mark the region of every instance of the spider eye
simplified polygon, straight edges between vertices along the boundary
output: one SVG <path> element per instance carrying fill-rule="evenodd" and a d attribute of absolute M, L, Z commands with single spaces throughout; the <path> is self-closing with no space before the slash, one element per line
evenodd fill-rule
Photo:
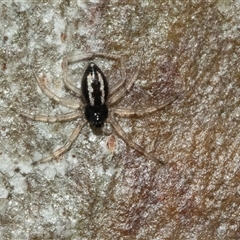
<path fill-rule="evenodd" d="M 100 106 L 95 106 L 87 105 L 85 109 L 85 114 L 86 118 L 94 127 L 98 128 L 103 127 L 104 122 L 108 116 L 108 110 L 105 104 Z"/>
<path fill-rule="evenodd" d="M 95 113 L 97 112 L 93 113 L 92 120 L 92 122 L 91 122 L 93 125 L 94 126 L 98 128 L 98 127 L 102 127 L 103 126 L 103 122 L 101 114 L 98 112 L 99 113 Z"/>

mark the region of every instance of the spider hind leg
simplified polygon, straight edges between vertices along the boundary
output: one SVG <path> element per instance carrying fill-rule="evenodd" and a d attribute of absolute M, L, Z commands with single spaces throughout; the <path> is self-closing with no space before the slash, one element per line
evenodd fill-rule
<path fill-rule="evenodd" d="M 164 163 L 165 162 L 158 158 L 156 158 L 149 153 L 146 152 L 144 148 L 143 148 L 139 145 L 132 141 L 121 127 L 115 120 L 112 116 L 109 120 L 109 123 L 113 126 L 117 133 L 129 146 L 137 151 L 141 154 L 145 156 L 146 158 L 155 162 L 159 164 L 159 163 L 163 165 Z"/>

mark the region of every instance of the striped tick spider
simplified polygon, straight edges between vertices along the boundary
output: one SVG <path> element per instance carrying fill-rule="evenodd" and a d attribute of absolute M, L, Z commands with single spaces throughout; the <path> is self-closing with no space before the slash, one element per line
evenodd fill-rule
<path fill-rule="evenodd" d="M 136 80 L 141 69 L 141 62 L 138 68 L 129 81 L 127 81 L 124 59 L 118 55 L 95 52 L 96 53 L 81 54 L 77 54 L 70 57 L 65 57 L 62 64 L 64 76 L 63 75 L 63 80 L 65 87 L 76 96 L 76 99 L 71 99 L 55 95 L 45 84 L 45 77 L 40 78 L 33 72 L 37 81 L 38 85 L 44 94 L 61 105 L 75 110 L 69 113 L 59 114 L 54 116 L 42 115 L 36 114 L 36 115 L 20 112 L 21 115 L 35 121 L 48 122 L 46 123 L 63 122 L 77 120 L 77 123 L 73 131 L 63 146 L 54 151 L 47 157 L 33 163 L 33 165 L 37 165 L 56 159 L 70 149 L 71 145 L 76 139 L 87 122 L 91 124 L 93 128 L 102 128 L 105 122 L 110 123 L 120 137 L 131 147 L 149 159 L 163 164 L 163 162 L 145 151 L 145 149 L 131 140 L 116 120 L 114 116 L 125 117 L 129 117 L 133 116 L 140 117 L 158 110 L 173 102 L 176 98 L 171 98 L 163 104 L 156 107 L 152 107 L 144 109 L 138 110 L 123 108 L 118 108 L 112 107 L 115 103 L 123 98 L 125 94 L 131 90 Z M 114 60 L 120 62 L 121 80 L 116 83 L 109 89 L 107 79 L 99 67 L 92 62 L 89 63 L 83 75 L 81 83 L 81 89 L 78 88 L 69 81 L 67 75 L 69 65 L 82 61 L 93 59 L 97 57 Z M 85 105 L 83 107 L 83 102 L 80 100 L 84 100 Z M 85 119 L 83 119 L 83 115 L 85 115 Z"/>

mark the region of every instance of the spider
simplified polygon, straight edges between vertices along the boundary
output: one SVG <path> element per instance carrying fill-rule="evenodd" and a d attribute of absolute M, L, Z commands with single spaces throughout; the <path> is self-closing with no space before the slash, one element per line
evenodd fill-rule
<path fill-rule="evenodd" d="M 137 70 L 129 81 L 126 81 L 126 73 L 124 60 L 122 56 L 113 54 L 109 54 L 98 52 L 91 52 L 93 53 L 71 55 L 71 57 L 64 57 L 62 65 L 63 71 L 63 80 L 65 87 L 73 93 L 77 99 L 71 99 L 63 97 L 59 97 L 52 92 L 46 85 L 45 77 L 39 78 L 33 70 L 33 73 L 42 92 L 48 97 L 63 106 L 73 109 L 75 110 L 68 113 L 60 114 L 53 116 L 34 114 L 36 115 L 30 114 L 24 112 L 20 112 L 21 115 L 32 120 L 50 123 L 78 120 L 76 125 L 73 131 L 63 146 L 54 151 L 47 157 L 32 163 L 34 165 L 41 164 L 58 158 L 67 151 L 69 150 L 72 144 L 76 139 L 87 122 L 94 128 L 98 129 L 103 127 L 106 122 L 110 123 L 120 137 L 131 147 L 149 159 L 159 163 L 164 164 L 162 160 L 156 158 L 149 153 L 146 152 L 144 148 L 132 141 L 116 120 L 115 115 L 122 117 L 129 117 L 134 116 L 139 117 L 156 111 L 168 105 L 174 101 L 176 97 L 171 98 L 163 104 L 158 106 L 139 110 L 135 110 L 124 108 L 111 108 L 116 102 L 123 98 L 125 94 L 131 90 L 140 72 L 142 59 Z M 91 62 L 88 65 L 83 75 L 80 89 L 73 85 L 68 79 L 67 74 L 68 66 L 75 63 L 86 60 L 91 60 L 97 57 L 111 59 L 120 62 L 120 66 L 121 80 L 115 84 L 109 90 L 107 79 L 99 67 L 95 63 Z M 81 101 L 81 97 L 85 102 L 85 107 Z M 85 119 L 82 119 L 83 115 L 85 115 Z M 109 106 L 111 110 L 107 110 Z M 82 110 L 84 106 L 84 111 Z"/>

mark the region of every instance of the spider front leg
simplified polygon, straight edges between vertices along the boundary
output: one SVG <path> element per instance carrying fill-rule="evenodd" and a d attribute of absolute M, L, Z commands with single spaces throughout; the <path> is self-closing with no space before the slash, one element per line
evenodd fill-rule
<path fill-rule="evenodd" d="M 123 67 L 124 69 L 124 77 L 121 81 L 121 82 L 118 87 L 117 85 L 114 92 L 120 88 L 125 83 L 125 84 L 119 92 L 115 94 L 110 96 L 108 100 L 109 105 L 111 105 L 118 101 L 119 100 L 124 96 L 127 91 L 128 93 L 134 84 L 138 76 L 141 69 L 142 59 L 141 57 L 140 63 L 137 70 L 133 75 L 129 82 L 126 83 L 126 73 L 125 66 Z"/>
<path fill-rule="evenodd" d="M 115 54 L 111 54 L 100 52 L 90 52 L 86 54 L 79 53 L 81 54 L 74 54 L 70 55 L 66 58 L 68 58 L 68 64 L 70 64 L 78 62 L 85 60 L 93 59 L 94 58 L 98 57 L 111 59 L 116 60 L 118 60 L 122 58 L 120 55 Z"/>
<path fill-rule="evenodd" d="M 156 158 L 150 154 L 146 152 L 143 148 L 134 142 L 130 139 L 129 140 L 128 136 L 121 127 L 115 120 L 113 116 L 107 121 L 113 126 L 117 133 L 122 139 L 126 141 L 126 142 L 129 146 L 137 151 L 141 154 L 143 155 L 150 160 L 155 161 L 157 163 L 163 164 L 165 163 L 161 160 Z"/>
<path fill-rule="evenodd" d="M 54 159 L 56 159 L 60 157 L 63 154 L 68 151 L 74 141 L 75 141 L 79 134 L 81 130 L 84 126 L 86 123 L 86 121 L 82 121 L 84 122 L 79 122 L 68 139 L 67 140 L 62 147 L 59 148 L 55 151 L 49 156 L 45 158 L 40 160 L 41 161 L 36 161 L 31 164 L 35 166 L 43 163 L 45 163 Z"/>
<path fill-rule="evenodd" d="M 44 94 L 50 98 L 50 99 L 54 100 L 63 106 L 75 109 L 79 109 L 81 105 L 79 101 L 72 99 L 65 98 L 61 98 L 56 95 L 49 89 L 48 89 L 46 85 L 45 86 L 46 77 L 39 78 L 33 70 L 33 72 L 35 77 L 37 81 L 38 85 Z"/>
<path fill-rule="evenodd" d="M 75 93 L 77 97 L 81 97 L 82 96 L 81 91 L 81 89 L 80 89 L 75 86 L 70 82 L 68 80 L 68 66 L 69 64 L 68 57 L 64 57 L 63 60 L 62 64 L 63 72 L 63 81 L 66 87 L 70 90 Z"/>

